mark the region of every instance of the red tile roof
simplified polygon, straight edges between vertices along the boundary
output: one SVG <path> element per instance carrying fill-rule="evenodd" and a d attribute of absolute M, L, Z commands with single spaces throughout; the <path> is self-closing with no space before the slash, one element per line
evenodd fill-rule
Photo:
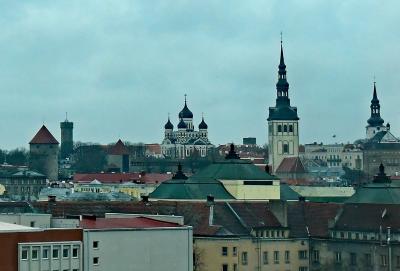
<path fill-rule="evenodd" d="M 172 174 L 152 173 L 93 173 L 88 173 L 86 174 L 82 173 L 78 173 L 74 175 L 74 181 L 78 183 L 89 183 L 95 179 L 103 183 L 108 184 L 116 183 L 135 182 L 151 184 L 161 183 L 172 178 Z"/>
<path fill-rule="evenodd" d="M 309 233 L 311 237 L 325 238 L 329 237 L 329 222 L 334 220 L 335 217 L 339 211 L 342 206 L 341 204 L 331 203 L 300 202 L 292 202 L 288 203 L 288 224 L 290 228 L 291 232 L 291 237 L 307 238 Z"/>
<path fill-rule="evenodd" d="M 306 171 L 299 157 L 288 157 L 284 158 L 279 166 L 276 171 L 278 173 L 305 173 Z"/>
<path fill-rule="evenodd" d="M 80 222 L 80 226 L 84 229 L 111 229 L 132 228 L 150 228 L 173 227 L 182 227 L 181 225 L 174 223 L 162 221 L 157 220 L 144 217 L 138 217 L 134 218 L 104 218 L 82 219 Z"/>
<path fill-rule="evenodd" d="M 46 127 L 44 124 L 32 139 L 29 143 L 30 144 L 59 144 L 59 143 L 50 132 Z"/>
<path fill-rule="evenodd" d="M 379 231 L 380 226 L 385 229 L 390 226 L 394 232 L 400 232 L 400 206 L 396 204 L 345 204 L 339 217 L 334 227 L 334 228 L 339 230 L 362 231 Z"/>
<path fill-rule="evenodd" d="M 130 153 L 129 149 L 128 149 L 122 141 L 123 140 L 119 139 L 116 144 L 109 149 L 108 154 L 113 155 L 129 155 Z"/>

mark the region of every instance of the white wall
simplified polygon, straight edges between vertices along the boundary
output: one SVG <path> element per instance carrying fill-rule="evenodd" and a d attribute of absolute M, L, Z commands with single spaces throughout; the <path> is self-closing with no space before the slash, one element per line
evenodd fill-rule
<path fill-rule="evenodd" d="M 94 230 L 84 230 L 84 271 L 161 271 L 193 271 L 192 252 L 192 227 L 179 227 L 177 228 L 135 229 Z M 93 257 L 98 257 L 99 261 L 98 265 L 93 264 Z M 98 248 L 93 248 L 93 241 L 98 241 Z"/>

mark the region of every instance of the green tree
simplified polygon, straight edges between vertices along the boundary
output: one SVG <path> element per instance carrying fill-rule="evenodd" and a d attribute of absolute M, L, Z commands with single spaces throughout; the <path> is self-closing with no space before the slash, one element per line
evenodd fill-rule
<path fill-rule="evenodd" d="M 76 171 L 81 173 L 100 172 L 105 170 L 106 162 L 107 164 L 106 157 L 106 153 L 104 149 L 101 145 L 81 145 L 76 148 L 73 157 L 73 167 Z"/>

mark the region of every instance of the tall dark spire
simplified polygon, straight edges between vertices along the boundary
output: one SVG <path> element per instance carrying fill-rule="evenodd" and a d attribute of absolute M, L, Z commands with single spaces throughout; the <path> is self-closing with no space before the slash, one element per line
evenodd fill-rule
<path fill-rule="evenodd" d="M 281 35 L 280 56 L 280 60 L 278 68 L 278 81 L 276 84 L 277 97 L 276 100 L 276 107 L 269 107 L 269 115 L 268 120 L 299 120 L 297 113 L 297 108 L 290 105 L 290 101 L 288 93 L 289 88 L 289 84 L 287 81 L 286 73 L 287 75 L 286 67 L 284 59 L 284 55 L 282 37 Z"/>
<path fill-rule="evenodd" d="M 278 81 L 276 85 L 277 93 L 277 107 L 280 106 L 290 106 L 290 100 L 288 96 L 289 84 L 287 81 L 286 75 L 287 71 L 286 70 L 286 66 L 284 60 L 284 55 L 282 41 L 281 39 L 280 65 L 279 63 L 278 70 Z"/>
<path fill-rule="evenodd" d="M 381 126 L 383 125 L 384 121 L 381 117 L 380 114 L 380 103 L 378 97 L 377 98 L 376 82 L 374 82 L 373 98 L 372 98 L 370 107 L 371 113 L 371 115 L 367 122 L 368 122 L 369 125 L 374 127 Z"/>

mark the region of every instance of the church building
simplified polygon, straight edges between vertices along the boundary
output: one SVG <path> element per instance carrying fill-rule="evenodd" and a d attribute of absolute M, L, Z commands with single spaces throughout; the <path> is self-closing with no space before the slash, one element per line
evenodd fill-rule
<path fill-rule="evenodd" d="M 294 157 L 298 157 L 299 140 L 299 136 L 297 108 L 290 105 L 290 101 L 288 93 L 289 87 L 286 76 L 286 66 L 284 60 L 283 48 L 281 43 L 281 48 L 280 61 L 278 75 L 278 81 L 276 85 L 277 95 L 275 107 L 269 107 L 268 126 L 269 163 L 271 167 L 272 173 L 275 173 L 277 169 L 285 158 Z"/>
<path fill-rule="evenodd" d="M 174 126 L 171 122 L 169 116 L 167 122 L 164 127 L 164 139 L 161 145 L 161 150 L 164 157 L 183 159 L 195 156 L 200 157 L 206 157 L 209 151 L 214 146 L 209 142 L 208 135 L 208 126 L 205 122 L 202 116 L 202 120 L 198 126 L 198 131 L 194 130 L 193 118 L 193 114 L 187 106 L 186 95 L 185 96 L 185 102 L 184 107 L 180 112 L 178 116 L 179 120 L 177 127 L 178 129 L 174 131 Z"/>

